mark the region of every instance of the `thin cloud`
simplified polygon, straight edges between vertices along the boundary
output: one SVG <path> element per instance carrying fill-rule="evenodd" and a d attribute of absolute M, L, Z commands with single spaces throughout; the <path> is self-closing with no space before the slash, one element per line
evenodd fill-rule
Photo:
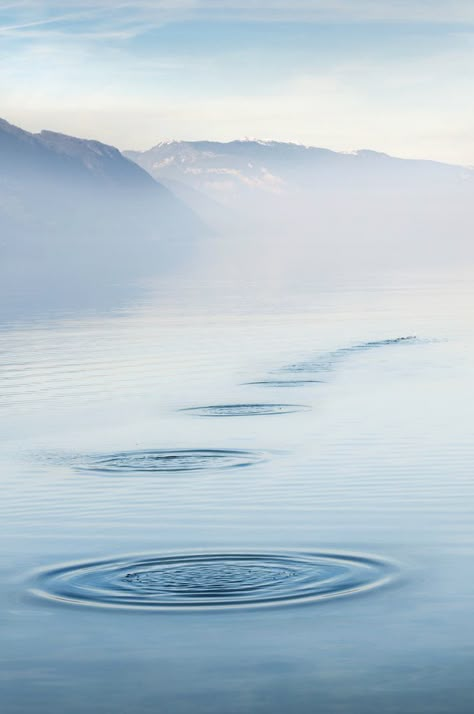
<path fill-rule="evenodd" d="M 28 30 L 34 28 L 39 28 L 65 22 L 69 23 L 72 21 L 84 19 L 90 19 L 92 13 L 83 11 L 71 13 L 25 22 L 9 25 L 0 25 L 0 34 L 4 34 L 15 33 L 19 31 Z"/>
<path fill-rule="evenodd" d="M 60 29 L 64 34 L 74 33 L 74 20 L 94 19 L 98 13 L 107 12 L 107 21 L 111 26 L 124 20 L 132 24 L 137 23 L 136 33 L 144 32 L 154 26 L 164 23 L 191 20 L 223 21 L 240 20 L 259 22 L 291 21 L 326 22 L 404 22 L 427 23 L 474 23 L 474 3 L 470 0 L 460 0 L 449 2 L 445 0 L 346 0 L 264 0 L 257 4 L 252 0 L 137 0 L 133 2 L 118 0 L 73 0 L 70 5 L 71 13 L 64 15 L 64 5 L 54 0 L 46 0 L 38 6 L 37 0 L 21 0 L 17 3 L 0 3 L 0 12 L 8 12 L 16 21 L 0 25 L 0 31 L 17 31 L 34 26 L 40 27 L 62 22 L 67 23 Z M 101 33 L 101 27 L 96 30 Z"/>

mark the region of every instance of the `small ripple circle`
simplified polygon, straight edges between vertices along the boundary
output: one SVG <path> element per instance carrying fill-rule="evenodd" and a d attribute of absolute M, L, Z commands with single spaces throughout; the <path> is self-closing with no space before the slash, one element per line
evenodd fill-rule
<path fill-rule="evenodd" d="M 209 417 L 222 417 L 253 416 L 268 415 L 285 414 L 310 410 L 309 406 L 294 404 L 262 403 L 254 403 L 250 404 L 227 404 L 190 407 L 183 409 L 180 411 L 192 413 L 198 416 Z"/>
<path fill-rule="evenodd" d="M 146 450 L 128 451 L 92 456 L 75 465 L 77 469 L 109 474 L 149 473 L 170 472 L 184 472 L 214 469 L 226 469 L 243 467 L 252 465 L 265 459 L 263 452 L 247 450 L 203 449 L 184 449 L 180 450 Z"/>
<path fill-rule="evenodd" d="M 331 553 L 284 553 L 201 553 L 130 556 L 108 560 L 70 564 L 43 571 L 36 575 L 31 591 L 35 595 L 57 603 L 102 607 L 149 610 L 252 607 L 292 604 L 322 600 L 365 592 L 388 583 L 393 577 L 395 568 L 386 562 L 372 557 Z"/>
<path fill-rule="evenodd" d="M 293 379 L 279 380 L 273 379 L 275 380 L 267 380 L 253 381 L 244 383 L 245 386 L 253 386 L 276 387 L 300 387 L 309 385 L 318 384 L 324 383 L 323 380 L 311 379 Z"/>

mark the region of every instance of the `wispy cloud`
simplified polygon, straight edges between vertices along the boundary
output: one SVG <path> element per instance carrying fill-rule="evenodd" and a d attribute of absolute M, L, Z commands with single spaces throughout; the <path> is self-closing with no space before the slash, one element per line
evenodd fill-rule
<path fill-rule="evenodd" d="M 24 34 L 30 30 L 35 29 L 40 33 L 44 28 L 48 29 L 52 26 L 62 23 L 66 23 L 70 27 L 72 23 L 82 20 L 90 20 L 93 14 L 92 11 L 83 10 L 76 12 L 38 19 L 10 24 L 4 24 L 0 25 L 0 35 L 4 35 L 20 33 Z"/>
<path fill-rule="evenodd" d="M 344 150 L 371 148 L 403 156 L 431 158 L 471 165 L 474 159 L 473 125 L 474 103 L 469 92 L 474 64 L 473 56 L 457 50 L 415 62 L 408 58 L 396 66 L 366 62 L 343 63 L 329 72 L 303 71 L 297 76 L 283 80 L 271 90 L 259 84 L 260 94 L 236 91 L 230 86 L 227 92 L 209 86 L 194 93 L 192 87 L 205 72 L 201 66 L 193 71 L 184 63 L 184 72 L 188 81 L 174 97 L 160 82 L 156 67 L 144 64 L 121 68 L 120 81 L 111 74 L 97 77 L 97 66 L 81 59 L 81 70 L 58 65 L 57 76 L 48 75 L 47 102 L 40 75 L 34 77 L 35 89 L 27 91 L 16 83 L 17 90 L 4 105 L 9 110 L 7 117 L 32 129 L 48 127 L 78 135 L 95 137 L 123 148 L 147 148 L 164 137 L 190 139 L 206 138 L 228 140 L 244 135 L 263 136 Z M 167 74 L 172 70 L 180 82 L 180 68 L 164 64 L 161 69 Z M 42 59 L 31 57 L 39 65 Z M 107 82 L 107 93 L 101 89 Z"/>
<path fill-rule="evenodd" d="M 161 24 L 186 20 L 205 21 L 302 22 L 338 22 L 342 23 L 377 22 L 444 23 L 474 23 L 474 3 L 470 0 L 360 0 L 262 0 L 257 3 L 253 0 L 122 0 L 70 0 L 68 13 L 64 13 L 64 4 L 54 0 L 19 0 L 15 3 L 9 2 L 0 3 L 0 30 L 3 34 L 16 32 L 21 34 L 24 30 L 33 27 L 42 28 L 46 33 L 49 26 L 61 24 L 60 33 L 74 35 L 77 31 L 76 22 L 89 20 L 92 25 L 88 34 L 101 36 L 103 31 L 100 15 L 105 14 L 104 20 L 112 33 L 115 25 L 126 24 L 127 29 L 122 31 L 124 36 L 134 36 Z"/>

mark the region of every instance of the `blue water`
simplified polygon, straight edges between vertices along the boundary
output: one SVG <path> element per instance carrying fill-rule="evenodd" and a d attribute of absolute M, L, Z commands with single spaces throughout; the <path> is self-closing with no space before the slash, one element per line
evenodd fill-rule
<path fill-rule="evenodd" d="M 5 714 L 44 713 L 263 714 L 472 713 L 474 581 L 471 565 L 474 547 L 473 404 L 474 291 L 470 281 L 406 281 L 390 285 L 300 289 L 289 296 L 275 289 L 238 292 L 232 285 L 218 299 L 196 285 L 147 297 L 141 303 L 111 314 L 49 314 L 8 324 L 0 333 L 0 398 L 2 514 L 0 692 Z"/>

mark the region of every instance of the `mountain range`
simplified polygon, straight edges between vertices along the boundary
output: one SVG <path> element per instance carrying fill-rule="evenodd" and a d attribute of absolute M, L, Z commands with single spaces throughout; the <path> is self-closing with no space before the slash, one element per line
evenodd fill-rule
<path fill-rule="evenodd" d="M 349 274 L 361 271 L 416 270 L 474 261 L 472 204 L 474 197 L 474 172 L 472 168 L 430 161 L 402 159 L 369 150 L 343 153 L 291 143 L 245 140 L 225 143 L 204 141 L 182 142 L 162 142 L 144 152 L 127 151 L 125 155 L 178 195 L 228 239 L 223 249 L 223 261 L 232 253 L 232 261 L 243 275 L 253 265 L 256 274 L 280 275 L 292 273 L 299 279 L 316 279 L 319 275 L 341 270 Z"/>
<path fill-rule="evenodd" d="M 366 150 L 349 153 L 342 153 L 298 144 L 269 141 L 244 140 L 227 142 L 193 141 L 189 142 L 179 141 L 162 142 L 144 152 L 128 151 L 124 154 L 137 163 L 156 179 L 170 186 L 180 185 L 203 193 L 213 199 L 225 203 L 252 193 L 279 195 L 296 191 L 312 191 L 330 186 L 341 188 L 371 188 L 383 186 L 394 188 L 409 185 L 416 188 L 421 183 L 456 184 L 472 179 L 474 175 L 472 169 L 430 161 L 399 159 L 382 153 Z"/>
<path fill-rule="evenodd" d="M 163 141 L 147 151 L 121 151 L 101 142 L 45 131 L 33 134 L 0 119 L 0 209 L 1 299 L 17 294 L 24 303 L 56 301 L 97 305 L 97 297 L 148 277 L 172 273 L 185 264 L 200 271 L 217 258 L 219 272 L 225 264 L 244 280 L 251 268 L 258 278 L 294 273 L 298 279 L 341 268 L 352 271 L 369 266 L 377 270 L 474 261 L 472 204 L 474 171 L 470 168 L 427 161 L 401 159 L 366 150 L 346 154 L 292 143 L 249 140 L 227 142 L 197 141 Z"/>
<path fill-rule="evenodd" d="M 256 274 L 279 275 L 292 272 L 301 279 L 341 270 L 349 274 L 361 270 L 416 270 L 427 267 L 474 260 L 472 204 L 474 197 L 474 172 L 472 168 L 423 160 L 402 159 L 369 150 L 345 153 L 291 143 L 245 140 L 228 142 L 192 141 L 161 142 L 147 151 L 125 153 L 186 203 L 221 235 L 228 239 L 222 247 L 222 263 L 229 262 L 228 253 L 243 274 L 253 266 Z"/>

